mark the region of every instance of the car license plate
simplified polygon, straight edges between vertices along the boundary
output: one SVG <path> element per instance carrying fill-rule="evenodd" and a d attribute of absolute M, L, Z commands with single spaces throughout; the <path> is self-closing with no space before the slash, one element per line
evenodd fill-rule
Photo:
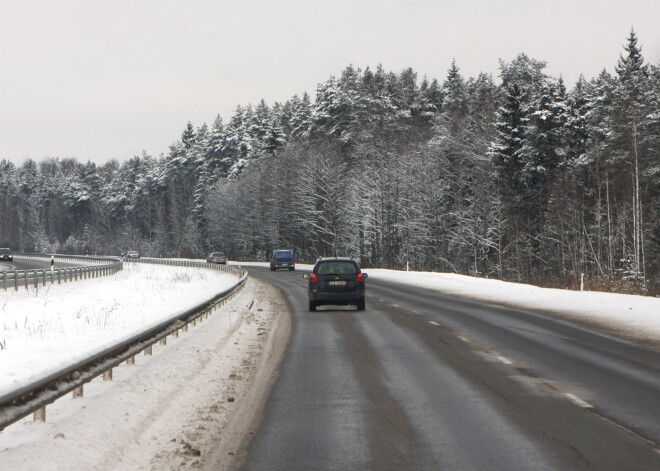
<path fill-rule="evenodd" d="M 329 281 L 329 283 L 330 286 L 344 286 L 346 285 L 346 281 L 344 280 L 333 280 Z"/>

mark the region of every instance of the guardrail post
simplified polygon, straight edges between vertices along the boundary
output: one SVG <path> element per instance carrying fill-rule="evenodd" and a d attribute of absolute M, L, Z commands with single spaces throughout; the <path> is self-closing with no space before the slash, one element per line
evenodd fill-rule
<path fill-rule="evenodd" d="M 103 380 L 106 381 L 112 381 L 113 377 L 113 371 L 111 368 L 103 373 Z"/>
<path fill-rule="evenodd" d="M 159 342 L 160 345 L 166 345 L 167 343 L 167 337 L 163 337 Z"/>
<path fill-rule="evenodd" d="M 126 363 L 129 365 L 134 365 L 135 363 L 135 356 L 130 356 L 132 357 L 128 358 Z"/>
<path fill-rule="evenodd" d="M 44 407 L 34 412 L 34 421 L 41 422 L 45 422 L 46 420 L 46 408 Z"/>
<path fill-rule="evenodd" d="M 73 390 L 73 398 L 82 398 L 83 396 L 83 385 L 80 385 Z"/>
<path fill-rule="evenodd" d="M 152 345 L 147 346 L 144 351 L 145 356 L 151 356 L 152 354 Z"/>
<path fill-rule="evenodd" d="M 28 289 L 28 279 L 27 272 L 24 272 L 25 282 L 25 288 L 27 292 Z"/>

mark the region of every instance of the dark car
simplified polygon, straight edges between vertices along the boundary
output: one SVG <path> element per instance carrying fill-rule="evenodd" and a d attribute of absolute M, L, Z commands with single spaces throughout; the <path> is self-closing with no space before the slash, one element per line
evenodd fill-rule
<path fill-rule="evenodd" d="M 342 257 L 322 258 L 317 261 L 310 275 L 304 275 L 309 281 L 308 289 L 309 311 L 315 311 L 318 306 L 325 305 L 356 305 L 358 311 L 363 311 L 365 307 L 365 280 L 368 275 L 362 272 L 357 262 L 351 258 Z"/>
<path fill-rule="evenodd" d="M 227 261 L 226 253 L 222 252 L 211 252 L 207 258 L 207 263 L 211 263 L 224 264 L 226 265 Z"/>
<path fill-rule="evenodd" d="M 7 248 L 0 248 L 0 260 L 12 262 L 13 261 L 13 257 L 11 249 Z"/>
<path fill-rule="evenodd" d="M 272 272 L 280 268 L 285 268 L 291 271 L 295 271 L 295 255 L 293 250 L 275 250 L 272 254 L 270 262 L 270 268 Z"/>

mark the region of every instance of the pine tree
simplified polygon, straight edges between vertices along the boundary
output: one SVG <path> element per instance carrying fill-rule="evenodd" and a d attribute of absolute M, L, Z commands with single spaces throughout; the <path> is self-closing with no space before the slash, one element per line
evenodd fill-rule
<path fill-rule="evenodd" d="M 190 148 L 193 144 L 195 137 L 195 133 L 193 125 L 189 122 L 188 121 L 186 128 L 183 132 L 181 138 L 181 140 L 184 145 L 186 149 Z"/>
<path fill-rule="evenodd" d="M 523 238 L 524 225 L 522 218 L 525 189 L 523 179 L 523 172 L 524 164 L 523 151 L 529 120 L 529 113 L 525 104 L 527 99 L 523 91 L 515 81 L 505 89 L 504 103 L 498 111 L 498 118 L 495 126 L 497 134 L 495 141 L 491 144 L 490 153 L 494 163 L 500 198 L 503 203 L 503 210 L 502 223 L 505 228 L 500 241 L 498 252 L 502 254 L 504 270 L 514 270 L 511 274 L 518 279 L 524 274 L 520 264 L 520 257 L 514 254 L 509 257 L 508 252 Z M 519 265 L 517 267 L 507 265 L 510 260 Z"/>
<path fill-rule="evenodd" d="M 644 63 L 641 53 L 641 49 L 637 44 L 636 34 L 631 30 L 625 50 L 627 54 L 621 55 L 616 69 L 619 86 L 615 89 L 614 100 L 614 106 L 615 115 L 613 120 L 612 149 L 616 152 L 621 152 L 622 157 L 629 165 L 633 225 L 632 244 L 632 259 L 635 273 L 645 279 L 645 256 L 643 202 L 641 186 L 641 176 L 647 163 L 648 155 L 646 136 L 643 131 L 644 111 L 643 101 L 648 80 L 648 68 Z"/>
<path fill-rule="evenodd" d="M 459 70 L 454 59 L 451 66 L 447 73 L 447 77 L 443 85 L 443 113 L 447 114 L 452 121 L 458 126 L 461 119 L 467 115 L 468 111 L 468 106 L 466 84 L 464 79 Z"/>

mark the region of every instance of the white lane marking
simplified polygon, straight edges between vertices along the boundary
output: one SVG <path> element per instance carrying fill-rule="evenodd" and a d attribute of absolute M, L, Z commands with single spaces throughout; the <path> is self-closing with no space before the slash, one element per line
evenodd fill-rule
<path fill-rule="evenodd" d="M 458 338 L 462 341 L 466 343 L 470 343 L 470 339 L 469 341 L 466 337 L 462 336 L 458 336 Z"/>
<path fill-rule="evenodd" d="M 434 321 L 429 321 L 429 324 L 436 325 L 434 326 L 439 326 L 440 324 Z"/>
<path fill-rule="evenodd" d="M 499 355 L 495 355 L 495 358 L 502 363 L 508 365 L 512 365 L 513 363 L 512 361 L 503 356 Z"/>
<path fill-rule="evenodd" d="M 593 408 L 593 405 L 583 400 L 577 396 L 571 393 L 563 393 L 564 398 L 565 397 L 574 404 L 581 408 L 587 409 L 589 408 Z"/>
<path fill-rule="evenodd" d="M 400 307 L 396 304 L 391 304 L 392 307 L 398 308 Z"/>

